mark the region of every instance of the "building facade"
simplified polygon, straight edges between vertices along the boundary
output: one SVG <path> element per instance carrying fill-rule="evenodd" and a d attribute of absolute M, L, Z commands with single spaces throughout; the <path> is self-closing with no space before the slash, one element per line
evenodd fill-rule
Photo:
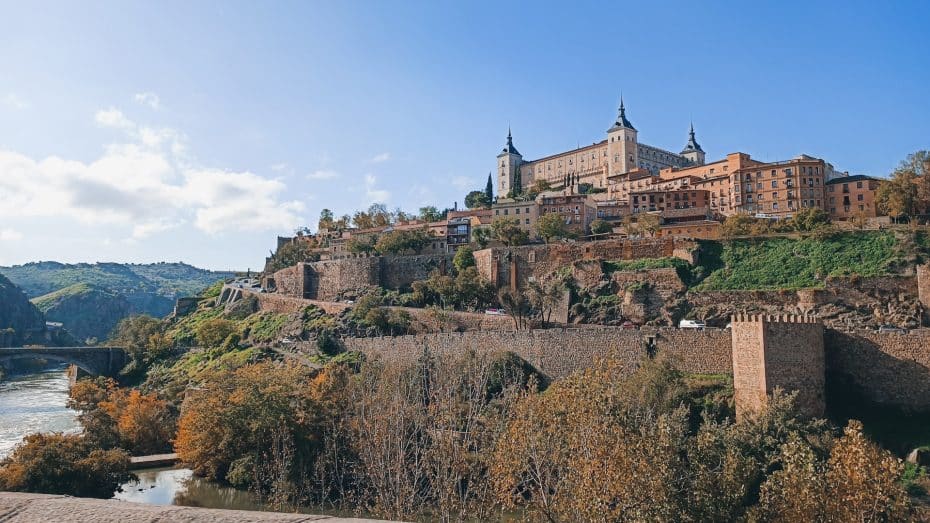
<path fill-rule="evenodd" d="M 860 175 L 834 178 L 826 182 L 826 194 L 827 210 L 833 220 L 847 220 L 853 217 L 860 216 L 866 218 L 876 217 L 879 213 L 875 201 L 876 193 L 882 181 L 872 177 Z"/>
<path fill-rule="evenodd" d="M 497 157 L 497 188 L 499 194 L 506 195 L 516 188 L 521 190 L 533 186 L 537 181 L 544 180 L 554 188 L 561 188 L 582 184 L 590 184 L 593 188 L 607 189 L 609 177 L 641 169 L 655 177 L 664 169 L 701 165 L 704 161 L 704 151 L 696 140 L 692 124 L 686 147 L 679 154 L 638 142 L 638 132 L 626 116 L 622 99 L 616 121 L 607 131 L 606 139 L 591 145 L 533 160 L 525 160 L 513 144 L 512 136 L 509 130 L 506 145 Z"/>

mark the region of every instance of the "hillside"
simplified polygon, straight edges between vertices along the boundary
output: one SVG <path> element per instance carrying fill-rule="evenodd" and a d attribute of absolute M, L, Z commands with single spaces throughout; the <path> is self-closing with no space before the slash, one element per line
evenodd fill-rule
<path fill-rule="evenodd" d="M 12 267 L 0 267 L 0 272 L 32 298 L 38 298 L 80 284 L 86 285 L 98 291 L 107 291 L 121 296 L 129 305 L 128 314 L 148 314 L 158 318 L 171 313 L 175 301 L 178 297 L 191 296 L 219 280 L 231 277 L 234 273 L 209 271 L 181 263 L 131 264 L 108 263 L 83 264 L 66 264 L 55 262 L 36 262 Z M 100 319 L 105 323 L 111 319 Z"/>
<path fill-rule="evenodd" d="M 702 280 L 695 290 L 766 290 L 812 288 L 823 287 L 827 277 L 852 276 L 870 277 L 899 274 L 908 270 L 917 261 L 926 257 L 930 252 L 924 236 L 886 231 L 862 231 L 835 234 L 824 237 L 810 236 L 802 238 L 770 237 L 765 238 L 702 242 L 695 280 Z"/>
<path fill-rule="evenodd" d="M 34 340 L 45 332 L 45 321 L 42 314 L 10 280 L 0 274 L 0 347 L 20 345 L 26 342 Z"/>
<path fill-rule="evenodd" d="M 48 321 L 61 322 L 68 331 L 79 340 L 85 341 L 91 338 L 102 340 L 106 338 L 120 320 L 130 314 L 130 303 L 119 293 L 88 284 L 81 283 L 73 285 L 31 300 L 45 316 Z"/>

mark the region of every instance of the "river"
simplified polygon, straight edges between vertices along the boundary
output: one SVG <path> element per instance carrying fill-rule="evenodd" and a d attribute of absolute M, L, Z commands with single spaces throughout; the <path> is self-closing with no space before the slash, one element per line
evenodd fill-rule
<path fill-rule="evenodd" d="M 0 383 L 0 458 L 6 457 L 26 434 L 38 432 L 53 432 L 80 433 L 81 427 L 77 419 L 77 412 L 67 407 L 69 380 L 66 369 L 59 367 L 26 374 L 5 376 Z M 162 468 L 136 471 L 139 481 L 125 484 L 114 497 L 127 501 L 163 505 L 177 505 L 248 510 L 268 510 L 267 506 L 260 503 L 249 493 L 221 486 L 193 476 L 189 469 Z"/>

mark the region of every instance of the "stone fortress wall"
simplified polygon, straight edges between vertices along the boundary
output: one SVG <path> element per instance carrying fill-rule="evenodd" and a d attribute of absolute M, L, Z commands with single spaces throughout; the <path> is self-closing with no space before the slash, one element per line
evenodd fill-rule
<path fill-rule="evenodd" d="M 421 356 L 425 350 L 441 357 L 472 350 L 483 352 L 515 352 L 551 378 L 560 378 L 592 365 L 597 358 L 609 356 L 621 359 L 631 372 L 644 356 L 666 353 L 683 372 L 734 375 L 734 386 L 743 390 L 736 393 L 744 409 L 754 409 L 762 402 L 763 391 L 770 393 L 776 387 L 798 391 L 802 405 L 808 412 L 822 414 L 825 380 L 841 377 L 859 388 L 870 399 L 877 403 L 930 412 L 930 329 L 916 329 L 905 334 L 825 329 L 818 321 L 802 317 L 746 316 L 734 318 L 732 331 L 721 329 L 698 330 L 666 328 L 636 330 L 611 327 L 517 331 L 447 333 L 392 337 L 344 339 L 346 348 L 391 361 L 411 361 Z"/>
<path fill-rule="evenodd" d="M 263 288 L 283 295 L 322 301 L 336 301 L 348 295 L 355 296 L 372 287 L 378 286 L 388 289 L 397 290 L 407 288 L 415 281 L 427 279 L 432 272 L 436 270 L 445 273 L 451 265 L 452 255 L 419 255 L 415 256 L 360 256 L 324 261 L 301 263 L 276 272 L 263 280 Z"/>

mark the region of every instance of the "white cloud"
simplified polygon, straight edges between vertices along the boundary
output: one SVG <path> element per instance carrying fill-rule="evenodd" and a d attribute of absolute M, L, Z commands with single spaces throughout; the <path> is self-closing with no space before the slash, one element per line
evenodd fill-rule
<path fill-rule="evenodd" d="M 477 190 L 484 187 L 478 187 L 479 184 L 473 179 L 469 177 L 465 176 L 456 176 L 451 179 L 451 184 L 455 187 L 460 190 Z"/>
<path fill-rule="evenodd" d="M 20 240 L 24 237 L 20 232 L 10 228 L 0 229 L 0 241 L 16 241 Z"/>
<path fill-rule="evenodd" d="M 377 178 L 372 174 L 367 174 L 365 177 L 365 186 L 367 203 L 385 203 L 391 198 L 391 193 L 384 189 L 380 189 L 376 187 L 377 183 Z"/>
<path fill-rule="evenodd" d="M 0 99 L 0 103 L 11 108 L 19 110 L 24 110 L 29 108 L 30 104 L 22 98 L 14 93 L 8 93 L 1 98 Z"/>
<path fill-rule="evenodd" d="M 310 180 L 322 180 L 331 179 L 339 177 L 339 173 L 335 171 L 326 169 L 321 169 L 306 175 L 306 178 Z"/>
<path fill-rule="evenodd" d="M 154 93 L 150 92 L 144 92 L 142 93 L 138 93 L 134 95 L 134 99 L 137 103 L 141 104 L 146 105 L 155 110 L 160 109 L 160 100 L 158 96 Z"/>
<path fill-rule="evenodd" d="M 371 158 L 370 163 L 383 163 L 388 161 L 391 159 L 391 155 L 388 151 L 375 156 Z"/>
<path fill-rule="evenodd" d="M 125 130 L 130 130 L 135 128 L 135 124 L 131 121 L 119 110 L 113 107 L 103 110 L 99 110 L 95 115 L 95 120 L 97 124 L 103 127 L 107 127 Z"/>
<path fill-rule="evenodd" d="M 123 130 L 126 138 L 105 148 L 98 158 L 90 162 L 74 161 L 53 156 L 42 159 L 34 159 L 16 152 L 0 150 L 0 220 L 18 218 L 51 218 L 72 221 L 86 225 L 103 225 L 124 228 L 131 239 L 140 239 L 191 224 L 198 230 L 211 234 L 233 231 L 251 231 L 292 228 L 299 224 L 302 202 L 282 199 L 288 192 L 284 183 L 246 171 L 240 172 L 198 165 L 187 156 L 186 138 L 181 132 L 168 128 L 153 128 L 137 125 L 114 108 L 96 112 L 95 119 L 98 124 Z"/>

